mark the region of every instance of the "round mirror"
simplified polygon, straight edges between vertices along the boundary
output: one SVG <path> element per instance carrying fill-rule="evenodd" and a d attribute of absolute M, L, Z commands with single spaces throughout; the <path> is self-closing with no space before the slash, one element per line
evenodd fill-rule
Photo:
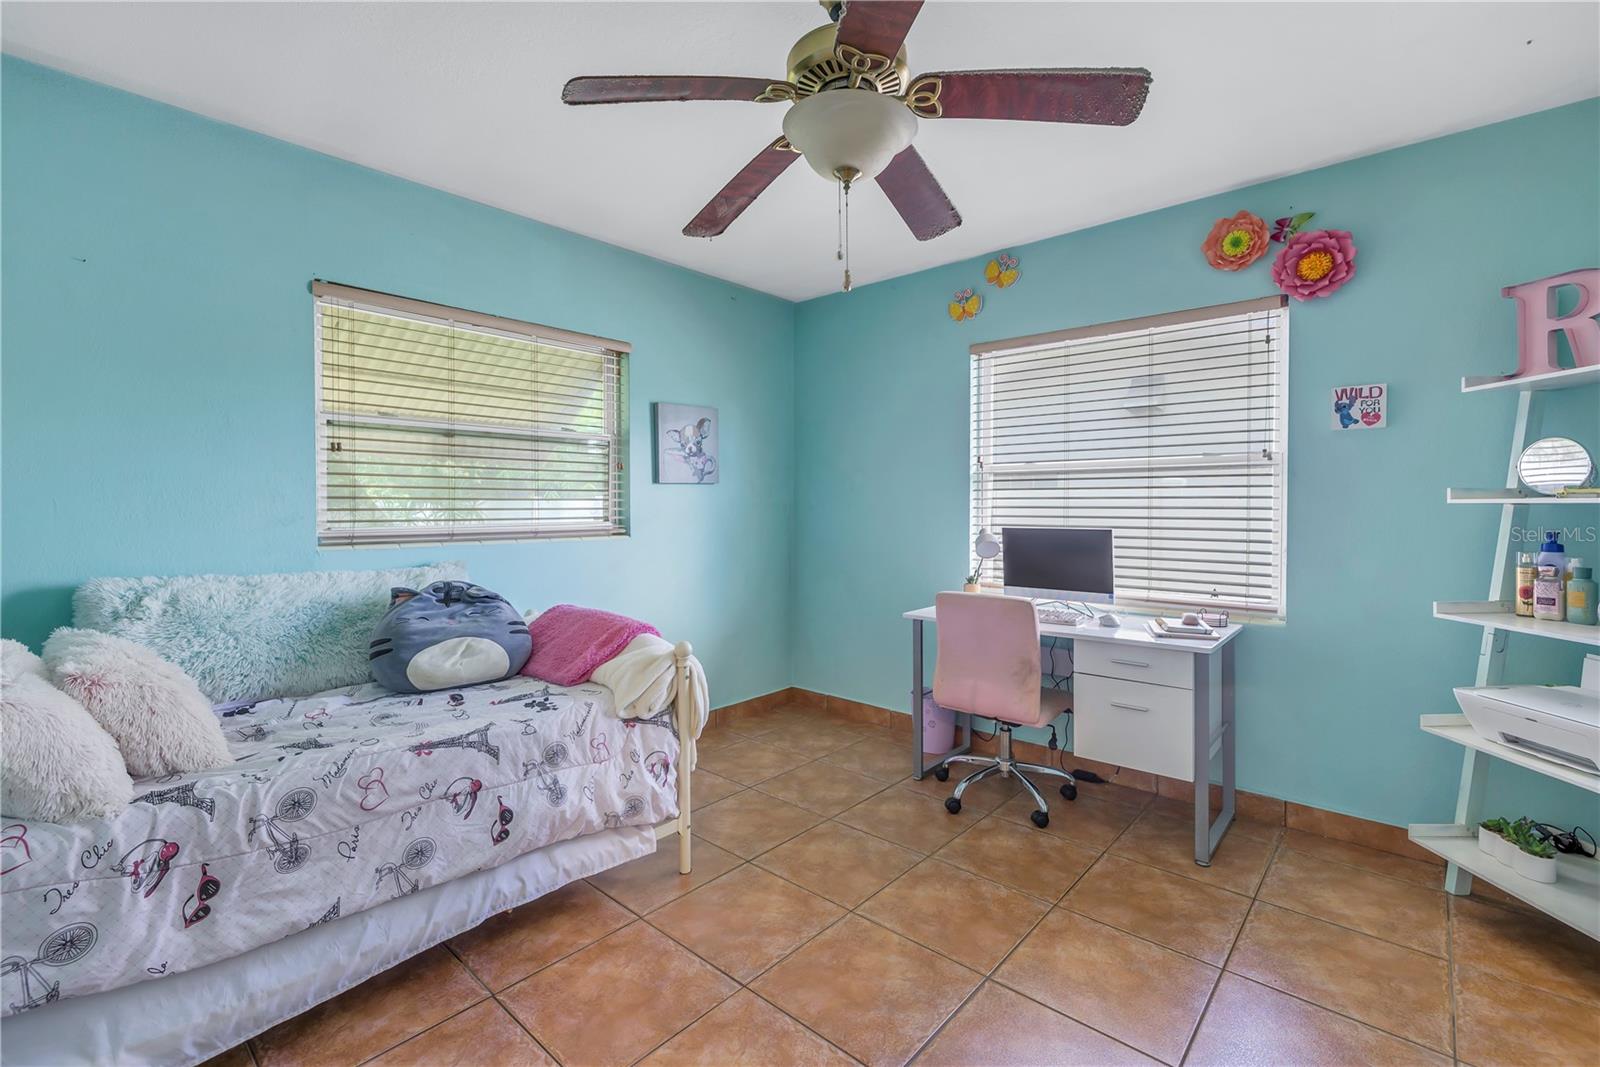
<path fill-rule="evenodd" d="M 1583 446 L 1572 439 L 1561 437 L 1549 437 L 1537 441 L 1527 446 L 1518 458 L 1517 471 L 1519 479 L 1526 488 L 1537 493 L 1549 495 L 1563 489 L 1587 486 L 1594 472 L 1594 464 L 1589 454 Z"/>

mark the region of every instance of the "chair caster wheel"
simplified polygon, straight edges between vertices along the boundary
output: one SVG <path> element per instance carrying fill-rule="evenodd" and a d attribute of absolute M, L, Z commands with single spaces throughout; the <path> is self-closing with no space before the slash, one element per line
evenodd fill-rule
<path fill-rule="evenodd" d="M 952 814 L 959 814 L 962 808 L 962 804 L 961 800 L 955 797 L 950 797 L 945 800 L 944 805 L 947 811 Z"/>
<path fill-rule="evenodd" d="M 1035 826 L 1042 829 L 1048 826 L 1049 820 L 1049 816 L 1047 812 L 1043 811 L 1033 811 L 1030 816 L 1031 820 Z"/>
<path fill-rule="evenodd" d="M 1077 787 L 1075 783 L 1063 783 L 1060 787 L 1060 793 L 1067 801 L 1075 800 L 1077 795 Z"/>
<path fill-rule="evenodd" d="M 950 774 L 949 767 L 941 765 L 935 768 L 933 772 L 934 776 L 938 781 L 943 782 L 948 781 Z"/>

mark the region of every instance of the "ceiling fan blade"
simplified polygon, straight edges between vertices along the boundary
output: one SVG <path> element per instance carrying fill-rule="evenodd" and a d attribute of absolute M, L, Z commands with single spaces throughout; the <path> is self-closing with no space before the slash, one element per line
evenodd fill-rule
<path fill-rule="evenodd" d="M 1144 105 L 1152 78 L 1149 71 L 1142 68 L 1118 68 L 1110 69 L 1058 69 L 934 72 L 915 77 L 906 93 L 907 106 L 921 118 L 1006 119 L 1125 126 L 1137 119 Z"/>
<path fill-rule="evenodd" d="M 780 175 L 801 156 L 788 148 L 786 138 L 780 137 L 765 148 L 716 194 L 682 231 L 688 237 L 711 237 L 719 235 Z"/>
<path fill-rule="evenodd" d="M 935 238 L 961 225 L 962 219 L 914 147 L 907 147 L 896 156 L 876 179 L 878 184 L 917 239 L 922 242 Z"/>
<path fill-rule="evenodd" d="M 562 90 L 562 102 L 572 105 L 665 101 L 717 100 L 757 101 L 774 83 L 771 79 L 711 76 L 587 76 L 570 79 Z"/>
<path fill-rule="evenodd" d="M 837 28 L 836 44 L 894 59 L 903 45 L 910 28 L 923 6 L 923 0 L 846 0 Z"/>

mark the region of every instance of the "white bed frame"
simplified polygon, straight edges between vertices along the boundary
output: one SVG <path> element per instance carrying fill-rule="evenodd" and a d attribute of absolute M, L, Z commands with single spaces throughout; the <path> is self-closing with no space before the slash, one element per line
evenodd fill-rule
<path fill-rule="evenodd" d="M 678 737 L 678 816 L 654 826 L 606 830 L 537 849 L 498 866 L 475 872 L 334 920 L 201 968 L 58 1003 L 8 1017 L 0 1028 L 0 1067 L 66 1067 L 70 1065 L 191 1065 L 200 1063 L 488 919 L 575 881 L 653 853 L 663 838 L 678 834 L 679 873 L 691 871 L 691 777 L 696 725 L 690 703 L 689 644 L 681 641 L 673 648 L 677 685 L 673 711 Z M 326 967 L 329 959 L 342 961 L 337 973 Z"/>
<path fill-rule="evenodd" d="M 691 874 L 691 780 L 694 760 L 689 756 L 695 752 L 695 725 L 691 720 L 687 700 L 691 683 L 688 662 L 692 655 L 692 646 L 687 642 L 678 642 L 674 647 L 674 668 L 676 676 L 676 698 L 674 704 L 674 719 L 678 736 L 678 817 L 655 825 L 656 841 L 676 833 L 679 838 L 679 874 Z"/>

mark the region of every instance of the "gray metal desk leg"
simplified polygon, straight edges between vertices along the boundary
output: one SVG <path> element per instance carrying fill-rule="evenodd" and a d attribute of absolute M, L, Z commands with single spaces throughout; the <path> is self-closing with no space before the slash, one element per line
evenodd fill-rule
<path fill-rule="evenodd" d="M 1233 730 L 1233 681 L 1232 648 L 1231 644 L 1222 647 L 1219 723 L 1216 733 L 1211 730 L 1211 671 L 1213 654 L 1194 654 L 1193 786 L 1195 863 L 1201 866 L 1209 866 L 1215 849 L 1231 823 L 1235 811 Z M 1219 750 L 1223 757 L 1222 805 L 1215 823 L 1211 822 L 1209 804 L 1212 760 Z"/>
<path fill-rule="evenodd" d="M 913 778 L 923 780 L 928 770 L 950 757 L 971 752 L 972 741 L 972 715 L 965 713 L 957 713 L 960 727 L 959 742 L 948 751 L 937 755 L 930 764 L 924 748 L 923 718 L 924 660 L 924 621 L 919 619 L 912 619 L 912 661 L 913 683 L 911 694 L 911 711 L 913 735 Z"/>
<path fill-rule="evenodd" d="M 924 672 L 924 622 L 920 619 L 912 619 L 912 671 L 911 708 L 913 739 L 913 778 L 920 781 L 924 775 L 924 760 L 923 701 L 922 696 Z"/>
<path fill-rule="evenodd" d="M 1224 646 L 1221 652 L 1221 715 L 1223 774 L 1223 809 L 1230 823 L 1235 810 L 1236 762 L 1235 680 L 1234 665 L 1234 643 L 1230 642 Z"/>

